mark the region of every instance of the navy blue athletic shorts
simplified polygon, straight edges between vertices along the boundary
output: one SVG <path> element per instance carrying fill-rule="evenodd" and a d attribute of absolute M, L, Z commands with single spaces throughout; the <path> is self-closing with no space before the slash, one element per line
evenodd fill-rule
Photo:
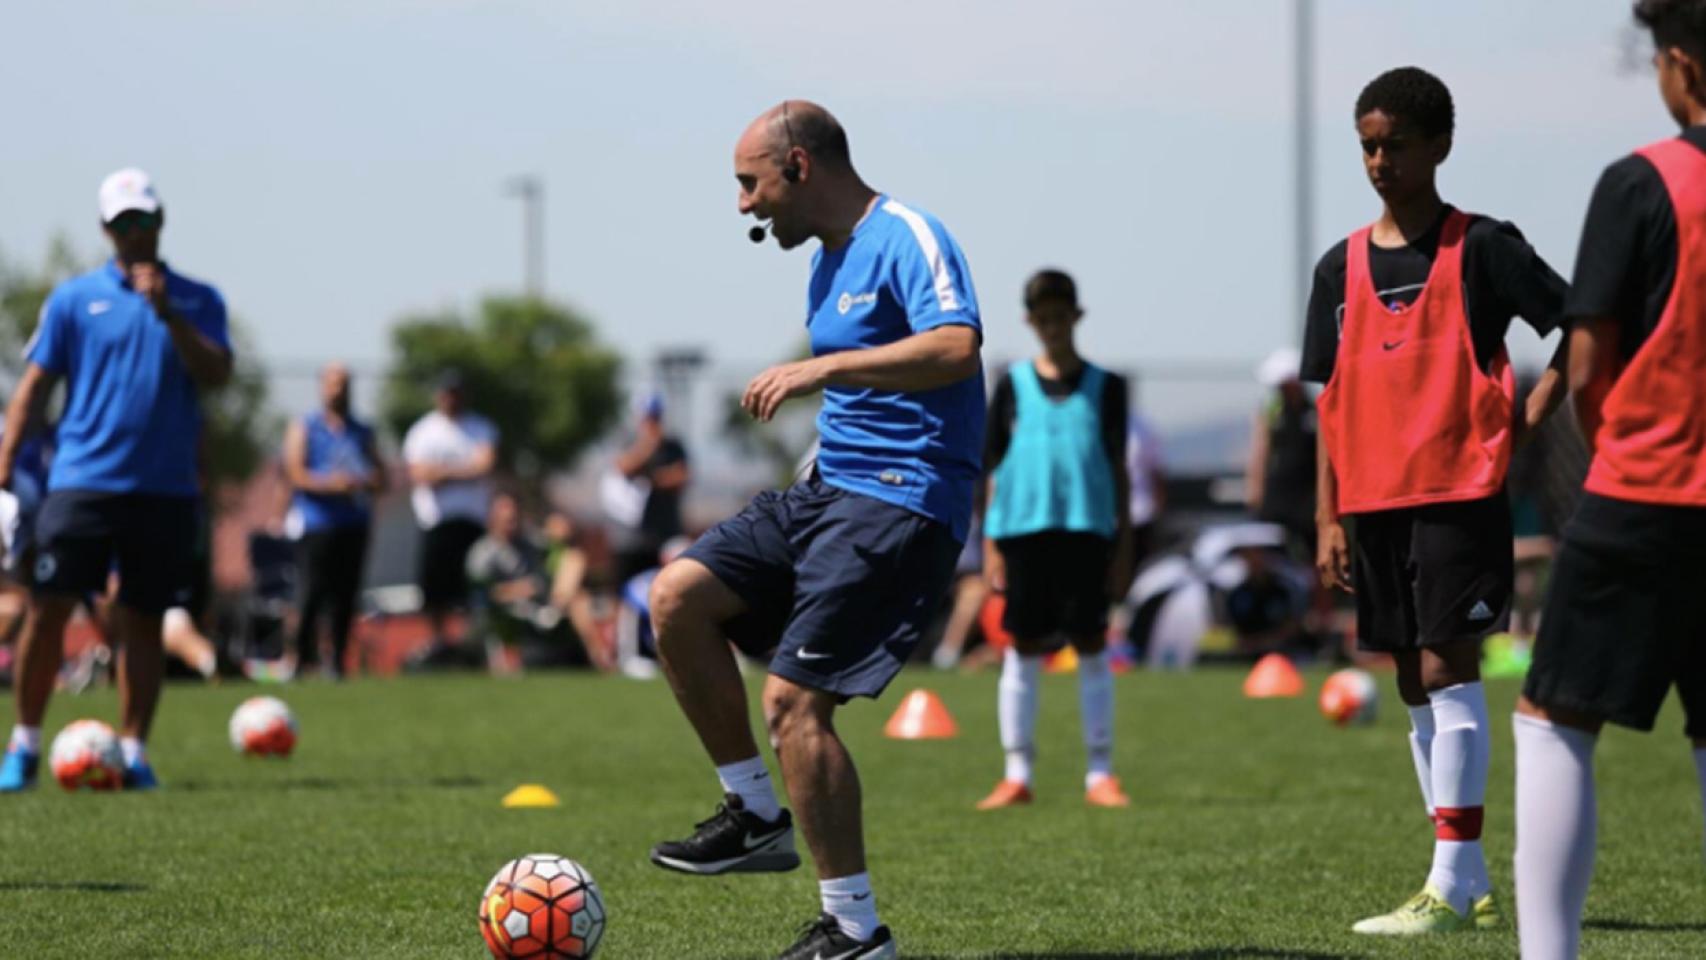
<path fill-rule="evenodd" d="M 120 580 L 119 601 L 145 613 L 160 613 L 170 607 L 187 605 L 192 593 L 199 504 L 195 497 L 66 490 L 49 492 L 42 505 L 36 528 L 38 549 L 34 564 L 34 588 L 39 593 L 84 596 L 104 594 L 109 573 L 116 568 Z"/>
<path fill-rule="evenodd" d="M 815 474 L 784 491 L 765 491 L 740 513 L 711 529 L 683 555 L 704 565 L 744 601 L 748 609 L 722 626 L 733 643 L 750 656 L 770 659 L 769 672 L 800 685 L 846 698 L 879 695 L 907 661 L 950 584 L 961 545 L 944 524 L 886 502 L 831 486 Z"/>

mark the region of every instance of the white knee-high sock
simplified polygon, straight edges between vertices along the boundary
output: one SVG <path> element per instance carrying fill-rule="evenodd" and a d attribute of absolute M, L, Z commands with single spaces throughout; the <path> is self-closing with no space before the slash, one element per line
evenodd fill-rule
<path fill-rule="evenodd" d="M 1114 683 L 1106 650 L 1092 655 L 1080 655 L 1078 665 L 1082 727 L 1088 757 L 1086 781 L 1087 788 L 1097 780 L 1112 775 L 1111 759 L 1114 711 Z"/>
<path fill-rule="evenodd" d="M 1435 816 L 1432 779 L 1432 748 L 1436 727 L 1431 703 L 1418 706 L 1407 706 L 1413 728 L 1409 738 L 1413 761 L 1428 817 L 1431 823 Z"/>
<path fill-rule="evenodd" d="M 1697 748 L 1693 752 L 1693 757 L 1697 772 L 1700 788 L 1703 812 L 1706 812 L 1706 748 Z M 1703 850 L 1706 850 L 1706 839 L 1703 839 Z"/>
<path fill-rule="evenodd" d="M 1518 923 L 1522 960 L 1575 960 L 1578 952 L 1581 916 L 1593 872 L 1596 837 L 1596 803 L 1592 759 L 1596 740 L 1593 734 L 1557 725 L 1519 713 L 1513 720 L 1516 749 L 1516 831 L 1515 868 Z"/>
<path fill-rule="evenodd" d="M 1436 728 L 1431 751 L 1432 797 L 1435 805 L 1436 847 L 1428 882 L 1460 913 L 1467 915 L 1472 902 L 1489 892 L 1490 885 L 1480 840 L 1490 756 L 1490 734 L 1484 690 L 1479 682 L 1455 685 L 1432 693 L 1430 699 Z"/>
<path fill-rule="evenodd" d="M 1043 661 L 1042 656 L 1022 656 L 1010 647 L 1006 652 L 998 688 L 998 715 L 1001 743 L 1006 755 L 1004 779 L 1029 785 L 1032 777 L 1031 764 L 1034 753 L 1034 736 L 1040 693 L 1040 683 Z"/>

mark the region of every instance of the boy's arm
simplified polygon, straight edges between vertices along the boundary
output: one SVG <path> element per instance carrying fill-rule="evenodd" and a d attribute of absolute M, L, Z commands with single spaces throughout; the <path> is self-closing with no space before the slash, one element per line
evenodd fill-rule
<path fill-rule="evenodd" d="M 1353 592 L 1348 541 L 1337 507 L 1337 483 L 1327 444 L 1325 429 L 1318 432 L 1317 481 L 1317 523 L 1319 538 L 1317 568 L 1323 587 L 1337 587 L 1348 592 Z"/>
<path fill-rule="evenodd" d="M 1577 423 L 1590 454 L 1595 452 L 1596 437 L 1602 421 L 1602 405 L 1617 377 L 1617 322 L 1608 317 L 1580 318 L 1569 332 L 1569 385 Z"/>

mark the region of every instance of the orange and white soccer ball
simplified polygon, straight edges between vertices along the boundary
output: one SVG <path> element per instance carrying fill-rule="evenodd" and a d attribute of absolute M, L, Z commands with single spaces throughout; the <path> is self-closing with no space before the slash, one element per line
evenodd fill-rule
<path fill-rule="evenodd" d="M 268 696 L 257 696 L 245 700 L 233 713 L 229 722 L 230 741 L 236 750 L 245 755 L 286 757 L 291 753 L 296 743 L 298 734 L 297 722 L 290 708 L 279 698 Z"/>
<path fill-rule="evenodd" d="M 1322 714 L 1338 726 L 1373 723 L 1377 713 L 1379 691 L 1377 681 L 1368 673 L 1360 669 L 1347 668 L 1336 672 L 1329 677 L 1322 688 L 1319 703 Z"/>
<path fill-rule="evenodd" d="M 603 900 L 596 882 L 580 863 L 554 854 L 532 854 L 506 863 L 489 882 L 479 905 L 480 930 L 493 957 L 499 960 L 587 960 L 595 955 L 604 932 L 606 916 Z"/>
<path fill-rule="evenodd" d="M 111 727 L 97 720 L 83 719 L 69 724 L 53 740 L 50 750 L 50 768 L 54 777 L 68 792 L 84 788 L 102 791 L 119 790 L 123 781 L 123 759 L 118 739 Z"/>

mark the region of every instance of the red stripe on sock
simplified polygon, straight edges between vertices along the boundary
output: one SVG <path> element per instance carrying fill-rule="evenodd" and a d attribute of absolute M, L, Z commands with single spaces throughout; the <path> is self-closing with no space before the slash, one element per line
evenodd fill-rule
<path fill-rule="evenodd" d="M 1476 841 L 1481 838 L 1483 823 L 1484 807 L 1451 808 L 1441 807 L 1436 809 L 1436 839 L 1450 841 Z"/>

